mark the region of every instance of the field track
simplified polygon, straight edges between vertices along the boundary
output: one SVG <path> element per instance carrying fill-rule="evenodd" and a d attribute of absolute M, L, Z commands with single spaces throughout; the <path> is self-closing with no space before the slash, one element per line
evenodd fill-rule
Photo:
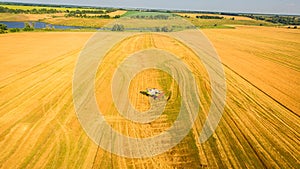
<path fill-rule="evenodd" d="M 201 63 L 195 59 L 193 52 L 179 42 L 167 36 L 158 34 L 142 34 L 130 37 L 115 45 L 105 57 L 104 64 L 99 67 L 96 82 L 96 95 L 99 106 L 107 120 L 113 128 L 125 135 L 136 137 L 148 137 L 158 134 L 171 126 L 178 113 L 179 100 L 178 85 L 170 76 L 163 72 L 152 69 L 145 70 L 137 75 L 130 84 L 129 100 L 136 109 L 143 111 L 149 109 L 148 98 L 138 93 L 150 85 L 168 91 L 172 91 L 172 96 L 163 115 L 152 123 L 141 125 L 125 120 L 119 115 L 112 103 L 110 89 L 110 78 L 114 69 L 128 54 L 143 49 L 155 48 L 162 49 L 175 53 L 189 66 L 197 78 L 202 101 L 201 113 L 192 130 L 180 144 L 163 154 L 150 158 L 138 159 L 122 158 L 104 151 L 89 139 L 82 129 L 75 114 L 72 98 L 72 78 L 75 64 L 79 53 L 92 33 L 25 33 L 1 35 L 0 50 L 5 56 L 1 56 L 0 69 L 0 168 L 172 168 L 299 168 L 300 144 L 299 138 L 300 134 L 299 127 L 300 123 L 298 101 L 292 88 L 299 88 L 297 77 L 299 63 L 288 60 L 281 61 L 280 57 L 276 57 L 276 61 L 259 63 L 254 70 L 251 66 L 247 67 L 255 62 L 250 49 L 241 52 L 231 43 L 236 43 L 234 38 L 243 37 L 243 31 L 247 32 L 249 28 L 241 28 L 233 34 L 224 30 L 211 31 L 206 32 L 218 51 L 224 63 L 228 90 L 225 111 L 216 133 L 205 144 L 200 144 L 196 141 L 203 125 L 210 102 L 210 86 L 207 74 Z M 292 87 L 284 83 L 273 84 L 272 78 L 286 77 L 282 74 L 274 73 L 267 75 L 268 69 L 256 72 L 257 78 L 263 77 L 267 83 L 258 80 L 251 72 L 261 67 L 263 63 L 271 64 L 284 72 L 288 71 Z M 216 33 L 225 36 L 232 36 L 232 41 L 228 40 L 227 49 L 222 47 L 222 39 L 212 35 Z M 278 44 L 276 47 L 265 46 L 263 50 L 270 53 L 275 48 L 284 50 L 290 46 Z M 277 86 L 284 89 L 283 94 L 289 96 L 283 98 L 273 89 Z M 237 58 L 233 51 L 239 51 L 244 58 Z M 297 39 L 289 38 L 290 43 L 298 44 Z M 271 97 L 293 110 L 289 110 L 275 101 Z M 290 32 L 278 31 L 283 35 L 289 36 Z M 289 47 L 291 51 L 299 52 L 298 48 Z M 260 33 L 254 33 L 256 38 L 260 37 Z M 278 40 L 274 37 L 274 41 L 273 45 L 277 44 Z M 237 66 L 238 59 L 242 62 Z M 253 56 L 257 50 L 253 49 Z M 251 45 L 257 45 L 254 41 Z M 231 55 L 236 59 L 230 59 Z M 252 58 L 247 60 L 247 56 Z"/>

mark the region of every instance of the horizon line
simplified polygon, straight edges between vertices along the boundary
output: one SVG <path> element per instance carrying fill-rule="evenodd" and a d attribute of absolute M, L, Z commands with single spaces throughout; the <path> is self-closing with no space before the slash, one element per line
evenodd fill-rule
<path fill-rule="evenodd" d="M 16 2 L 12 1 L 6 2 L 4 2 L 0 0 L 0 4 L 10 4 L 37 5 L 43 5 L 50 6 L 50 7 L 54 5 L 55 6 L 62 6 L 79 7 L 98 8 L 117 8 L 126 10 L 167 10 L 173 12 L 208 12 L 219 13 L 238 14 L 246 14 L 265 15 L 274 15 L 293 16 L 300 16 L 300 12 L 299 14 L 293 13 L 287 14 L 289 13 L 278 13 L 258 12 L 253 12 L 235 11 L 207 10 L 201 10 L 183 9 L 165 8 L 141 7 L 117 6 L 107 6 L 89 5 L 85 5 L 67 4 L 63 3 L 59 4 L 55 3 L 40 3 Z"/>

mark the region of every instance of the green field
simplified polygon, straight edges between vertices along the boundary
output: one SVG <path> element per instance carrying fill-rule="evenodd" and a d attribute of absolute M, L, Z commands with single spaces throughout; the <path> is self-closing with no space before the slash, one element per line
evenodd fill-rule
<path fill-rule="evenodd" d="M 148 16 L 159 15 L 163 15 L 170 16 L 170 17 L 174 15 L 178 15 L 173 13 L 157 12 L 151 12 L 135 11 L 127 11 L 126 13 L 121 16 L 124 17 L 128 17 L 140 15 L 141 16 Z"/>

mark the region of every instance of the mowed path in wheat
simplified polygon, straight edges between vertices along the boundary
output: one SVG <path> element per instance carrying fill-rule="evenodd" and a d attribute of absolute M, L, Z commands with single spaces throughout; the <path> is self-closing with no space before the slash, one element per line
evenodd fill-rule
<path fill-rule="evenodd" d="M 155 48 L 166 50 L 175 54 L 192 69 L 197 81 L 202 102 L 201 112 L 192 130 L 182 142 L 167 152 L 152 158 L 136 159 L 118 157 L 101 149 L 86 136 L 79 123 L 75 113 L 72 98 L 72 79 L 74 68 L 78 54 L 92 33 L 21 33 L 17 34 L 0 35 L 0 39 L 5 39 L 5 44 L 1 42 L 0 49 L 5 57 L 1 58 L 0 67 L 6 66 L 6 69 L 0 69 L 0 91 L 1 95 L 0 106 L 0 168 L 144 168 L 200 168 L 204 167 L 213 168 L 243 168 L 261 168 L 265 167 L 286 168 L 299 168 L 299 128 L 300 120 L 298 115 L 288 110 L 244 79 L 248 79 L 249 74 L 236 74 L 242 72 L 224 61 L 228 90 L 225 111 L 215 134 L 204 144 L 199 144 L 197 140 L 208 111 L 210 100 L 210 88 L 207 74 L 201 63 L 195 59 L 194 53 L 181 43 L 165 35 L 155 34 L 141 34 L 126 39 L 115 45 L 105 58 L 104 64 L 99 67 L 96 86 L 96 94 L 99 107 L 112 127 L 125 135 L 136 137 L 149 137 L 164 131 L 171 125 L 178 112 L 178 101 L 179 97 L 178 86 L 168 74 L 152 69 L 146 70 L 138 74 L 131 83 L 129 93 L 129 98 L 134 107 L 140 110 L 147 110 L 149 106 L 148 98 L 137 92 L 149 86 L 172 91 L 172 96 L 164 114 L 160 118 L 149 124 L 144 125 L 133 123 L 121 117 L 112 104 L 110 89 L 110 78 L 117 65 L 132 52 L 144 49 Z M 222 52 L 222 44 L 215 47 L 226 62 L 226 58 Z M 27 39 L 19 48 L 14 47 L 16 41 L 21 41 Z M 228 51 L 235 50 L 235 46 L 230 45 L 227 49 Z M 108 79 L 104 81 L 100 74 L 104 75 Z M 227 33 L 223 30 L 218 30 L 218 33 Z M 251 73 L 250 67 L 243 67 Z M 276 74 L 270 74 L 276 79 Z M 278 48 L 285 46 L 278 44 Z M 261 88 L 260 84 L 255 85 Z M 292 91 L 287 91 L 287 95 Z M 149 151 L 146 147 L 144 151 Z"/>

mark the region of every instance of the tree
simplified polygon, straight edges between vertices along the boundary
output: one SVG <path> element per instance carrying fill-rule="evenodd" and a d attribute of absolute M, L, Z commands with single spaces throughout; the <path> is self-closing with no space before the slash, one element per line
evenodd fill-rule
<path fill-rule="evenodd" d="M 35 24 L 31 23 L 26 22 L 24 27 L 23 30 L 24 31 L 33 31 L 34 29 L 34 25 Z"/>
<path fill-rule="evenodd" d="M 7 25 L 3 24 L 0 24 L 0 34 L 6 33 L 7 29 Z"/>
<path fill-rule="evenodd" d="M 164 32 L 171 32 L 171 30 L 166 26 L 165 26 L 161 28 L 161 31 Z"/>
<path fill-rule="evenodd" d="M 0 29 L 5 30 L 7 30 L 7 25 L 3 24 L 0 23 Z"/>
<path fill-rule="evenodd" d="M 119 24 L 115 24 L 112 28 L 111 30 L 114 31 L 124 31 L 125 30 L 124 25 Z"/>
<path fill-rule="evenodd" d="M 114 18 L 120 18 L 122 16 L 118 15 L 115 15 Z"/>

